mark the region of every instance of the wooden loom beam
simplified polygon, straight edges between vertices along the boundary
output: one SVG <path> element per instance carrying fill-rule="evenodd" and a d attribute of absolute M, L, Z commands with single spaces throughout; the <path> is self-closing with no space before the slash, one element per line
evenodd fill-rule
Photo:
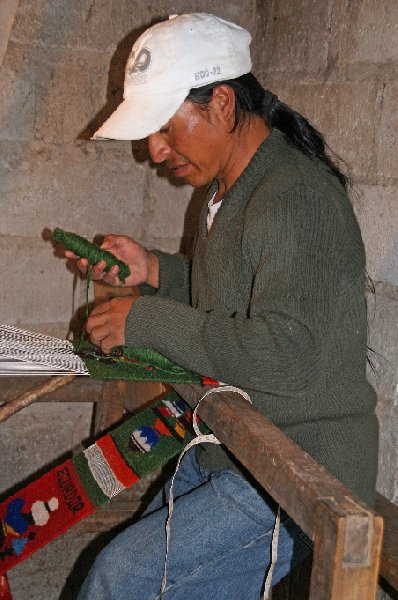
<path fill-rule="evenodd" d="M 373 600 L 376 596 L 382 541 L 383 519 L 353 495 L 351 491 L 330 474 L 236 392 L 221 392 L 207 397 L 200 406 L 197 413 L 227 447 L 314 542 L 314 553 L 311 579 L 310 600 Z M 200 386 L 178 384 L 172 386 L 191 406 L 195 405 L 205 390 Z"/>

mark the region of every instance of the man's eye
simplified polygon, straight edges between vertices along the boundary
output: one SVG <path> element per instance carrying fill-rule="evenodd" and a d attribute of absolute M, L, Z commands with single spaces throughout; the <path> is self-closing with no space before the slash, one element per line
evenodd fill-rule
<path fill-rule="evenodd" d="M 169 126 L 165 126 L 161 128 L 160 131 L 161 134 L 167 134 L 169 131 Z"/>

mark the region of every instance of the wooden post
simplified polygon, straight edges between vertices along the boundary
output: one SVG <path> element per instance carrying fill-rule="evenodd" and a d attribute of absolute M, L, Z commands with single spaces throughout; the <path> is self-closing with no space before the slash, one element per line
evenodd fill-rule
<path fill-rule="evenodd" d="M 382 551 L 381 566 L 381 574 L 394 589 L 398 591 L 398 513 L 396 505 L 380 494 L 376 493 L 376 497 L 375 510 L 384 516 L 385 521 L 384 526 L 384 543 Z"/>
<path fill-rule="evenodd" d="M 362 510 L 355 504 L 349 501 L 337 502 L 332 498 L 318 500 L 315 518 L 314 539 L 314 551 L 310 591 L 310 600 L 372 600 L 376 599 L 383 527 L 383 519 L 371 512 Z"/>
<path fill-rule="evenodd" d="M 105 381 L 103 385 L 102 396 L 101 401 L 97 402 L 95 406 L 95 435 L 98 435 L 104 431 L 105 431 L 117 423 L 122 419 L 124 413 L 127 382 L 119 380 L 116 381 L 112 380 L 110 381 Z"/>

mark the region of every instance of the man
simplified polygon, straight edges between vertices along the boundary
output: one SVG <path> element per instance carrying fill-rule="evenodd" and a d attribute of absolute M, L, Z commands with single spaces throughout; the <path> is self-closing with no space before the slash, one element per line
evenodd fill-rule
<path fill-rule="evenodd" d="M 182 15 L 148 29 L 135 44 L 126 67 L 125 100 L 94 137 L 98 138 L 146 139 L 153 162 L 164 162 L 174 174 L 193 186 L 209 185 L 208 202 L 201 214 L 193 263 L 183 256 L 148 250 L 126 236 L 108 235 L 102 245 L 128 264 L 132 273 L 124 285 L 140 285 L 142 294 L 138 299 L 116 298 L 94 309 L 86 325 L 92 341 L 107 353 L 115 345 L 151 347 L 183 366 L 247 390 L 255 406 L 320 462 L 369 503 L 373 498 L 377 459 L 377 422 L 374 414 L 375 396 L 365 377 L 366 345 L 366 309 L 364 299 L 364 250 L 358 226 L 347 196 L 345 177 L 326 155 L 322 137 L 303 117 L 279 101 L 274 94 L 262 88 L 250 71 L 249 33 L 210 14 Z M 209 598 L 259 600 L 270 558 L 270 544 L 275 518 L 275 503 L 257 487 L 240 464 L 223 447 L 207 446 L 188 452 L 176 477 L 172 538 L 168 556 L 168 579 L 162 598 L 177 600 Z M 146 517 L 121 534 L 101 553 L 82 589 L 79 600 L 158 599 L 164 564 L 166 509 L 155 500 Z M 299 528 L 286 516 L 281 525 L 279 553 L 272 582 L 277 581 L 309 551 L 301 541 Z M 103 262 L 92 268 L 93 277 L 120 286 L 117 266 L 105 274 Z M 80 258 L 78 265 L 84 273 L 88 262 Z"/>

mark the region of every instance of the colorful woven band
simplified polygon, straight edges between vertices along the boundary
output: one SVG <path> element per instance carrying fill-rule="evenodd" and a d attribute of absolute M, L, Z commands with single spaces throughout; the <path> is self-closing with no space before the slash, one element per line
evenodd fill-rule
<path fill-rule="evenodd" d="M 177 394 L 173 392 L 127 420 L 74 457 L 53 468 L 48 472 L 0 503 L 0 573 L 4 573 L 50 541 L 58 536 L 123 490 L 165 463 L 180 452 L 195 435 L 193 430 L 191 409 Z"/>

